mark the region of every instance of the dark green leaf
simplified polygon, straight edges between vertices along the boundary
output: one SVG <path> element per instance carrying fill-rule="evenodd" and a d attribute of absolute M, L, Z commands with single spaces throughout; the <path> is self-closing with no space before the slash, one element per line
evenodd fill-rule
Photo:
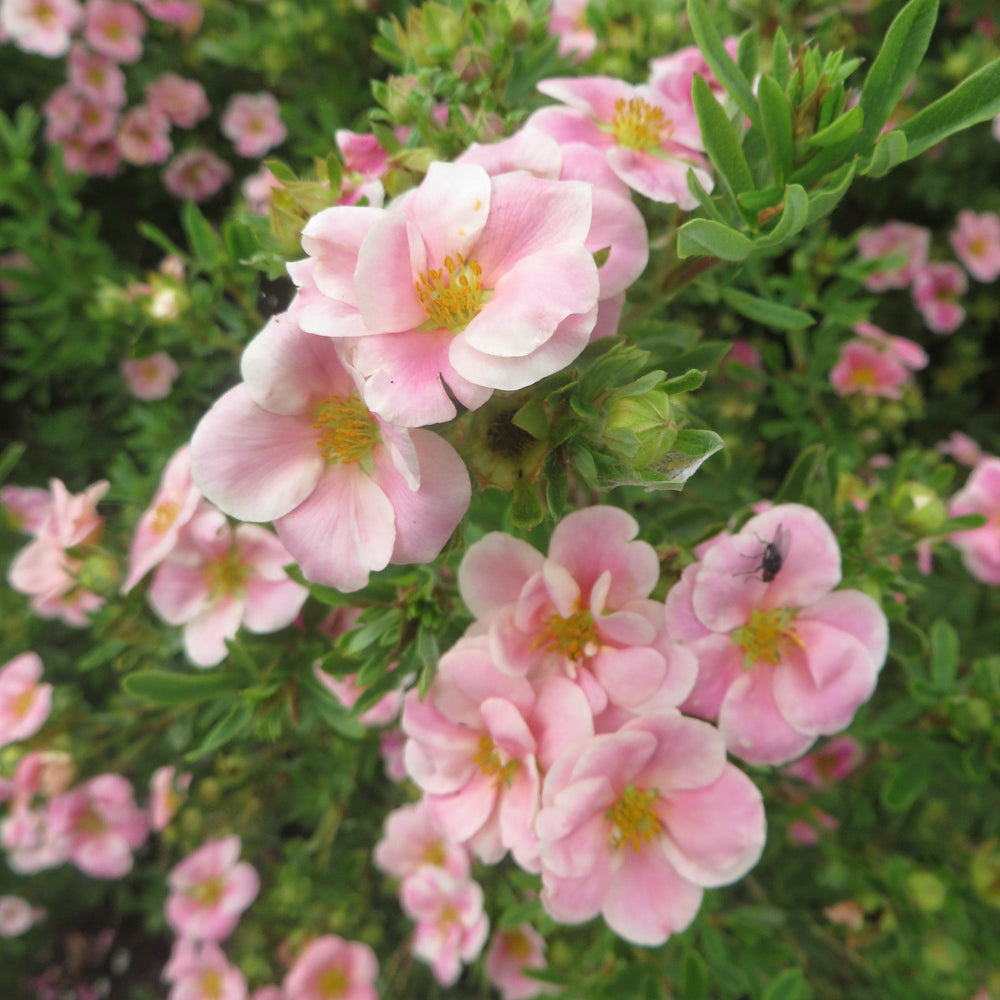
<path fill-rule="evenodd" d="M 682 967 L 681 994 L 682 1000 L 707 1000 L 709 985 L 707 968 L 705 962 L 697 952 L 689 951 L 684 956 Z"/>
<path fill-rule="evenodd" d="M 772 53 L 772 68 L 771 72 L 775 81 L 782 92 L 786 91 L 788 83 L 790 68 L 789 45 L 787 37 L 782 28 L 778 27 L 773 38 Z"/>
<path fill-rule="evenodd" d="M 890 625 L 890 649 L 893 654 L 905 660 L 923 660 L 928 654 L 928 640 L 922 631 L 908 621 L 896 621 Z"/>
<path fill-rule="evenodd" d="M 904 812 L 914 805 L 923 793 L 927 785 L 928 775 L 925 762 L 918 757 L 909 756 L 906 761 L 896 765 L 890 778 L 882 788 L 880 797 L 883 805 L 891 812 L 898 813 Z"/>
<path fill-rule="evenodd" d="M 12 442 L 0 454 L 0 484 L 4 483 L 23 455 L 26 449 L 26 445 L 22 442 Z"/>
<path fill-rule="evenodd" d="M 805 980 L 802 971 L 798 969 L 786 969 L 780 973 L 771 981 L 762 996 L 761 1000 L 808 1000 L 812 995 L 812 989 Z"/>
<path fill-rule="evenodd" d="M 937 620 L 932 624 L 929 633 L 931 651 L 930 666 L 931 677 L 937 689 L 943 692 L 949 692 L 955 684 L 959 661 L 959 637 L 954 627 L 944 620 Z"/>
<path fill-rule="evenodd" d="M 769 327 L 788 330 L 803 329 L 816 321 L 807 313 L 797 309 L 754 296 L 734 288 L 722 288 L 721 293 L 722 299 L 735 310 L 750 319 Z"/>
<path fill-rule="evenodd" d="M 687 222 L 678 230 L 677 251 L 679 257 L 708 256 L 730 261 L 742 261 L 753 251 L 753 243 L 746 235 L 732 228 L 713 220 L 705 219 L 695 219 Z"/>
<path fill-rule="evenodd" d="M 221 748 L 245 730 L 253 719 L 253 708 L 244 701 L 240 700 L 234 703 L 230 709 L 209 731 L 200 745 L 185 755 L 186 761 L 195 761 Z"/>
<path fill-rule="evenodd" d="M 759 63 L 759 46 L 757 32 L 750 30 L 743 33 L 739 39 L 737 55 L 737 65 L 747 80 L 752 80 L 756 77 Z"/>
<path fill-rule="evenodd" d="M 220 239 L 197 205 L 192 201 L 186 201 L 181 209 L 181 220 L 184 231 L 196 261 L 203 265 L 212 265 L 220 258 L 222 247 Z"/>
<path fill-rule="evenodd" d="M 140 699 L 162 705 L 186 705 L 212 699 L 240 688 L 241 678 L 238 674 L 218 672 L 199 674 L 184 674 L 152 669 L 130 674 L 123 679 L 122 686 L 127 694 Z"/>
<path fill-rule="evenodd" d="M 700 372 L 705 371 L 711 371 L 732 348 L 732 341 L 708 340 L 702 342 L 690 350 L 669 359 L 669 370 L 686 371 L 690 369 L 696 369 Z"/>
<path fill-rule="evenodd" d="M 775 503 L 804 502 L 809 488 L 823 458 L 824 446 L 820 444 L 814 444 L 802 451 L 797 458 L 773 498 Z"/>
<path fill-rule="evenodd" d="M 758 100 L 760 105 L 762 125 L 768 148 L 773 176 L 778 185 L 783 185 L 792 167 L 794 150 L 791 107 L 783 90 L 775 80 L 765 75 L 760 81 L 758 89 Z"/>
<path fill-rule="evenodd" d="M 741 140 L 725 111 L 716 99 L 706 81 L 700 76 L 694 75 L 692 86 L 692 98 L 706 152 L 719 173 L 734 196 L 746 190 L 752 190 L 754 186 L 752 175 L 741 147 Z"/>
<path fill-rule="evenodd" d="M 546 482 L 546 500 L 551 516 L 556 520 L 562 517 L 566 510 L 568 495 L 568 479 L 563 450 L 551 451 L 546 457 L 544 465 L 544 470 Z"/>

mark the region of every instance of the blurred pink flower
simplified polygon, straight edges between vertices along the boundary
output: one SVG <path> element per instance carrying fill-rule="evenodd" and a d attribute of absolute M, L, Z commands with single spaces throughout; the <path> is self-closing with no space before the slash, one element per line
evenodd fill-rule
<path fill-rule="evenodd" d="M 146 30 L 146 21 L 137 7 L 125 0 L 86 0 L 84 38 L 92 48 L 118 62 L 127 63 L 137 62 L 142 53 L 142 38 Z"/>
<path fill-rule="evenodd" d="M 218 192 L 231 179 L 232 169 L 207 148 L 196 147 L 187 149 L 176 155 L 163 172 L 162 176 L 165 187 L 173 195 L 179 198 L 200 202 L 207 199 Z"/>
<path fill-rule="evenodd" d="M 706 81 L 715 97 L 723 104 L 728 98 L 725 89 L 717 79 L 697 46 L 687 46 L 667 55 L 650 60 L 649 85 L 673 103 L 690 105 L 693 110 L 692 88 L 694 75 L 700 76 Z M 739 38 L 730 37 L 724 40 L 725 51 L 735 60 L 738 52 Z"/>
<path fill-rule="evenodd" d="M 162 977 L 171 984 L 167 1000 L 247 1000 L 247 986 L 242 971 L 230 964 L 222 951 L 216 944 L 208 942 L 195 946 L 183 940 L 177 942 Z"/>
<path fill-rule="evenodd" d="M 181 804 L 182 799 L 190 785 L 192 778 L 190 771 L 177 776 L 175 767 L 171 765 L 163 765 L 155 771 L 150 782 L 150 795 L 149 810 L 152 830 L 159 832 L 165 829 Z"/>
<path fill-rule="evenodd" d="M 69 840 L 55 829 L 47 810 L 42 809 L 31 809 L 25 801 L 15 798 L 14 805 L 7 817 L 0 822 L 0 842 L 7 853 L 6 861 L 11 870 L 19 874 L 30 874 L 63 864 L 69 857 Z"/>
<path fill-rule="evenodd" d="M 928 229 L 903 222 L 893 221 L 877 228 L 864 231 L 858 238 L 858 250 L 862 260 L 875 260 L 887 258 L 898 258 L 891 263 L 872 273 L 865 280 L 865 287 L 872 291 L 883 291 L 888 289 L 905 288 L 912 282 L 916 273 L 927 263 L 931 234 Z"/>
<path fill-rule="evenodd" d="M 153 19 L 179 26 L 188 34 L 193 33 L 200 25 L 203 13 L 200 0 L 139 0 L 147 15 Z"/>
<path fill-rule="evenodd" d="M 116 141 L 121 158 L 126 162 L 135 165 L 151 165 L 164 162 L 170 154 L 172 147 L 169 137 L 170 121 L 160 110 L 146 105 L 137 105 L 125 113 L 118 127 Z M 150 378 L 145 391 L 160 391 L 156 382 Z M 160 398 L 167 393 L 161 391 L 159 395 L 138 397 L 143 398 Z M 136 364 L 147 364 L 153 359 L 146 359 Z M 161 352 L 152 358 L 168 357 Z M 169 380 L 165 388 L 169 392 Z M 138 395 L 133 387 L 133 393 Z"/>
<path fill-rule="evenodd" d="M 231 97 L 221 119 L 221 129 L 224 135 L 234 142 L 236 152 L 241 156 L 255 158 L 261 156 L 285 139 L 287 131 L 281 119 L 278 101 L 269 93 L 264 92 L 256 94 L 240 93 Z"/>
<path fill-rule="evenodd" d="M 174 125 L 184 128 L 190 128 L 207 116 L 211 109 L 203 86 L 197 81 L 183 78 L 176 74 L 168 72 L 162 74 L 146 86 L 146 104 L 164 114 Z"/>
<path fill-rule="evenodd" d="M 45 102 L 42 109 L 46 120 L 45 139 L 51 143 L 56 143 L 72 135 L 77 129 L 82 108 L 83 96 L 69 84 L 64 84 L 52 92 Z"/>
<path fill-rule="evenodd" d="M 248 203 L 248 208 L 255 214 L 268 215 L 271 199 L 271 191 L 285 187 L 266 166 L 262 166 L 259 170 L 245 178 L 241 186 L 241 193 Z"/>
<path fill-rule="evenodd" d="M 165 914 L 168 922 L 178 937 L 207 942 L 220 942 L 234 930 L 242 914 L 257 897 L 260 883 L 256 870 L 248 863 L 239 861 L 241 842 L 239 836 L 233 835 L 222 839 L 208 841 L 172 869 L 168 877 L 170 893 L 165 905 Z"/>
<path fill-rule="evenodd" d="M 525 975 L 524 970 L 545 970 L 545 942 L 539 933 L 527 923 L 509 930 L 498 929 L 494 931 L 485 959 L 485 970 L 490 983 L 501 993 L 501 1000 L 530 1000 L 536 996 L 558 992 L 558 988 Z"/>
<path fill-rule="evenodd" d="M 391 729 L 382 733 L 379 738 L 380 753 L 382 757 L 384 771 L 389 780 L 395 782 L 403 781 L 407 776 L 404 759 L 405 736 L 399 729 Z"/>
<path fill-rule="evenodd" d="M 322 670 L 318 665 L 314 665 L 313 672 L 317 679 L 345 708 L 351 708 L 366 689 L 357 685 L 357 673 L 337 677 Z M 402 706 L 403 694 L 399 689 L 386 693 L 373 705 L 358 716 L 358 720 L 363 726 L 374 727 L 388 725 L 395 721 L 398 717 Z"/>
<path fill-rule="evenodd" d="M 423 865 L 435 865 L 443 868 L 460 879 L 469 875 L 469 854 L 467 848 L 446 839 L 425 799 L 420 801 L 399 807 L 387 815 L 382 838 L 376 843 L 373 853 L 374 864 L 383 872 L 401 880 Z"/>
<path fill-rule="evenodd" d="M 283 995 L 286 1000 L 379 1000 L 374 985 L 378 972 L 378 964 L 375 954 L 368 945 L 358 942 L 350 942 L 336 935 L 325 935 L 310 942 L 297 957 L 283 982 Z"/>
<path fill-rule="evenodd" d="M 830 740 L 818 749 L 787 765 L 783 769 L 784 773 L 800 779 L 816 787 L 824 787 L 839 780 L 854 771 L 864 759 L 864 751 L 856 740 L 848 736 L 839 736 Z"/>
<path fill-rule="evenodd" d="M 125 81 L 124 74 L 113 59 L 100 53 L 90 51 L 83 43 L 75 43 L 70 51 L 68 59 L 69 83 L 77 91 L 97 102 L 118 108 L 126 104 Z"/>
<path fill-rule="evenodd" d="M 843 345 L 837 362 L 831 370 L 829 378 L 836 392 L 843 397 L 857 392 L 864 395 L 898 399 L 902 397 L 902 387 L 912 381 L 909 371 L 894 358 L 870 343 L 859 340 L 851 340 Z"/>
<path fill-rule="evenodd" d="M 948 507 L 949 515 L 953 517 L 969 514 L 982 514 L 988 519 L 982 527 L 952 533 L 949 540 L 961 553 L 966 569 L 979 581 L 993 585 L 1000 585 L 1000 458 L 985 455 L 975 466 L 964 487 L 952 497 Z"/>
<path fill-rule="evenodd" d="M 20 50 L 53 58 L 64 55 L 70 49 L 71 35 L 81 20 L 82 10 L 77 0 L 4 0 L 0 5 L 0 29 Z"/>
<path fill-rule="evenodd" d="M 559 39 L 558 51 L 561 56 L 571 58 L 578 62 L 582 62 L 589 58 L 596 50 L 597 40 L 596 33 L 588 24 L 586 14 L 589 0 L 553 0 L 548 28 L 549 33 Z"/>
<path fill-rule="evenodd" d="M 976 441 L 962 432 L 957 430 L 952 432 L 948 439 L 939 443 L 935 446 L 938 451 L 953 458 L 958 463 L 972 468 L 984 457 L 984 453 Z"/>
<path fill-rule="evenodd" d="M 27 739 L 38 731 L 47 719 L 51 708 L 52 685 L 39 683 L 43 670 L 42 662 L 35 652 L 25 652 L 0 667 L 0 747 Z"/>
<path fill-rule="evenodd" d="M 129 391 L 138 399 L 146 401 L 165 398 L 170 392 L 173 382 L 180 373 L 180 369 L 169 355 L 162 351 L 141 359 L 126 359 L 121 363 L 120 370 L 128 385 Z"/>
<path fill-rule="evenodd" d="M 50 504 L 50 495 L 48 491 L 38 488 L 10 485 L 0 488 L 0 503 L 5 508 L 8 521 L 13 528 L 33 535 L 44 521 Z"/>
<path fill-rule="evenodd" d="M 928 328 L 935 333 L 950 334 L 960 326 L 965 317 L 965 310 L 956 300 L 967 291 L 968 281 L 964 271 L 955 263 L 930 263 L 922 267 L 914 276 L 911 291 L 914 303 L 921 313 Z"/>
<path fill-rule="evenodd" d="M 950 242 L 957 256 L 971 276 L 981 282 L 993 282 L 1000 276 L 1000 218 L 995 212 L 986 212 L 979 214 L 967 210 L 959 212 L 956 227 L 949 235 Z"/>
<path fill-rule="evenodd" d="M 45 917 L 45 911 L 34 908 L 27 900 L 20 897 L 11 895 L 2 895 L 0 899 L 0 937 L 5 938 L 16 937 L 26 932 L 32 926 Z"/>

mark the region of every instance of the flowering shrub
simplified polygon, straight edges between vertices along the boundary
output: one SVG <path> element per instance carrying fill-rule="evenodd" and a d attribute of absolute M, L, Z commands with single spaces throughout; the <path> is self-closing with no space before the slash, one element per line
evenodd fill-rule
<path fill-rule="evenodd" d="M 450 996 L 809 1000 L 1000 997 L 996 915 L 1000 902 L 1000 598 L 1000 437 L 993 342 L 1000 263 L 1000 32 L 989 3 L 885 0 L 788 5 L 440 0 L 220 4 L 189 0 L 0 0 L 0 392 L 5 403 L 0 482 L 5 587 L 0 632 L 0 994 L 44 1000 L 356 1000 Z"/>

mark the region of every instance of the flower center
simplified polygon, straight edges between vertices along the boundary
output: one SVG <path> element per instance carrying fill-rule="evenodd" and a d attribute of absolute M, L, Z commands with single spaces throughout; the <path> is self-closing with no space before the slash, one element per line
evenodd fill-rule
<path fill-rule="evenodd" d="M 478 742 L 478 749 L 472 758 L 483 774 L 495 777 L 495 785 L 505 784 L 509 785 L 519 766 L 519 761 L 513 759 L 503 764 L 498 749 L 489 735 L 484 733 L 480 735 Z"/>
<path fill-rule="evenodd" d="M 629 784 L 617 802 L 606 811 L 606 818 L 612 822 L 611 844 L 616 849 L 627 843 L 637 852 L 641 850 L 643 842 L 647 843 L 660 832 L 662 827 L 659 818 L 655 815 L 653 807 L 659 796 L 657 790 L 642 791 Z"/>
<path fill-rule="evenodd" d="M 976 236 L 971 239 L 968 244 L 968 251 L 971 256 L 976 257 L 986 256 L 986 241 L 984 237 L 980 236 Z"/>
<path fill-rule="evenodd" d="M 343 995 L 349 983 L 348 978 L 342 968 L 331 968 L 323 973 L 319 982 L 319 994 L 322 1000 L 335 1000 Z"/>
<path fill-rule="evenodd" d="M 327 465 L 345 464 L 359 461 L 366 456 L 380 439 L 377 423 L 358 396 L 354 395 L 348 399 L 332 396 L 317 408 L 312 426 L 320 432 L 317 438 L 317 445 Z"/>
<path fill-rule="evenodd" d="M 178 515 L 180 510 L 179 506 L 176 502 L 167 500 L 160 503 L 154 509 L 151 527 L 154 533 L 162 536 L 172 526 Z"/>
<path fill-rule="evenodd" d="M 755 608 L 747 625 L 735 630 L 732 634 L 733 640 L 746 651 L 744 665 L 748 670 L 760 661 L 775 667 L 781 662 L 781 645 L 791 642 L 802 647 L 803 643 L 796 633 L 793 625 L 798 609 L 794 608 L 782 608 L 767 610 Z"/>
<path fill-rule="evenodd" d="M 532 945 L 525 933 L 518 931 L 511 931 L 506 936 L 506 943 L 509 954 L 523 965 L 532 957 Z"/>
<path fill-rule="evenodd" d="M 23 718 L 29 711 L 34 703 L 37 690 L 35 687 L 30 687 L 14 698 L 12 706 L 14 718 Z"/>
<path fill-rule="evenodd" d="M 664 136 L 672 127 L 672 120 L 665 117 L 663 110 L 651 105 L 641 98 L 633 97 L 627 101 L 620 97 L 615 103 L 615 113 L 610 127 L 619 145 L 636 150 L 647 151 L 659 146 Z"/>
<path fill-rule="evenodd" d="M 596 655 L 599 645 L 593 615 L 589 610 L 580 610 L 567 617 L 556 614 L 550 617 L 545 624 L 544 630 L 533 644 L 533 650 L 541 647 L 556 651 L 570 660 L 577 661 Z"/>
<path fill-rule="evenodd" d="M 243 563 L 239 550 L 234 547 L 223 557 L 208 564 L 206 568 L 207 584 L 213 596 L 235 593 L 242 590 L 244 583 L 252 574 L 252 570 Z"/>
<path fill-rule="evenodd" d="M 415 282 L 415 289 L 428 315 L 428 329 L 446 328 L 453 333 L 460 333 L 478 313 L 492 295 L 492 291 L 481 287 L 480 283 L 482 268 L 473 257 L 467 261 L 457 252 L 454 258 L 446 255 L 443 269 L 430 269 Z"/>
<path fill-rule="evenodd" d="M 877 378 L 874 369 L 868 366 L 861 366 L 853 370 L 851 377 L 851 383 L 857 386 L 873 386 L 877 384 Z"/>
<path fill-rule="evenodd" d="M 89 803 L 83 812 L 79 817 L 74 824 L 74 831 L 88 836 L 96 836 L 105 832 L 108 827 L 104 820 L 94 809 Z"/>
<path fill-rule="evenodd" d="M 208 1000 L 219 1000 L 222 996 L 222 992 L 223 982 L 221 972 L 217 969 L 209 969 L 202 972 L 200 986 L 204 997 Z"/>
<path fill-rule="evenodd" d="M 215 876 L 193 886 L 186 892 L 188 896 L 202 907 L 209 908 L 216 906 L 222 899 L 225 887 L 223 880 L 220 876 Z"/>

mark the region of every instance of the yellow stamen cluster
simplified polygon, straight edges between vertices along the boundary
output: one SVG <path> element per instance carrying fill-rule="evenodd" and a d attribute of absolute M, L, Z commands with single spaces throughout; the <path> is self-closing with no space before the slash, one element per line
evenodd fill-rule
<path fill-rule="evenodd" d="M 488 734 L 484 733 L 479 737 L 477 753 L 472 758 L 483 774 L 490 776 L 495 776 L 495 785 L 510 784 L 519 766 L 519 760 L 509 760 L 506 764 L 502 763 L 499 752 L 495 744 Z"/>
<path fill-rule="evenodd" d="M 588 610 L 580 610 L 567 617 L 556 614 L 549 618 L 542 633 L 534 642 L 533 648 L 543 648 L 556 651 L 574 662 L 596 655 L 599 645 L 593 614 Z"/>
<path fill-rule="evenodd" d="M 26 715 L 32 707 L 35 701 L 38 689 L 33 686 L 22 692 L 14 698 L 12 707 L 14 718 L 20 718 Z"/>
<path fill-rule="evenodd" d="M 627 101 L 620 97 L 615 103 L 615 113 L 610 126 L 620 146 L 642 151 L 647 151 L 657 148 L 661 143 L 664 136 L 672 126 L 672 120 L 667 118 L 661 109 L 651 105 L 641 98 L 634 97 Z"/>
<path fill-rule="evenodd" d="M 656 790 L 643 791 L 628 784 L 617 802 L 606 811 L 606 817 L 613 825 L 611 836 L 611 844 L 616 849 L 625 844 L 630 845 L 636 853 L 641 850 L 643 843 L 648 843 L 661 831 L 662 825 L 653 808 L 659 796 Z"/>
<path fill-rule="evenodd" d="M 237 593 L 241 591 L 245 582 L 251 574 L 251 570 L 243 561 L 238 549 L 232 548 L 225 556 L 208 564 L 206 568 L 206 581 L 212 596 Z"/>
<path fill-rule="evenodd" d="M 349 979 L 342 968 L 330 968 L 321 975 L 319 982 L 319 996 L 324 1000 L 335 1000 L 343 996 L 349 984 Z"/>
<path fill-rule="evenodd" d="M 211 968 L 206 970 L 202 973 L 200 985 L 202 994 L 208 1000 L 219 1000 L 222 996 L 223 982 L 222 973 L 217 969 Z"/>
<path fill-rule="evenodd" d="M 748 623 L 732 633 L 733 640 L 745 650 L 745 665 L 748 670 L 761 661 L 773 667 L 781 663 L 783 647 L 790 643 L 803 647 L 803 643 L 795 631 L 793 624 L 797 614 L 797 608 L 781 608 L 766 610 L 755 608 Z"/>
<path fill-rule="evenodd" d="M 153 532 L 159 535 L 165 534 L 168 529 L 173 525 L 180 511 L 179 505 L 173 501 L 163 501 L 154 508 L 151 526 Z"/>
<path fill-rule="evenodd" d="M 220 876 L 208 879 L 189 888 L 186 894 L 205 908 L 214 906 L 222 899 L 225 888 L 223 881 Z"/>
<path fill-rule="evenodd" d="M 445 258 L 443 268 L 428 270 L 426 274 L 421 274 L 414 286 L 427 315 L 431 328 L 445 328 L 454 333 L 461 332 L 478 313 L 488 300 L 492 293 L 480 285 L 482 269 L 475 257 L 466 261 L 461 254 L 456 254 L 454 260 L 450 255 Z"/>
<path fill-rule="evenodd" d="M 332 396 L 317 408 L 312 426 L 320 432 L 317 438 L 317 445 L 325 461 L 330 465 L 345 464 L 359 461 L 366 456 L 380 439 L 377 423 L 358 396 L 354 395 L 348 399 Z"/>

